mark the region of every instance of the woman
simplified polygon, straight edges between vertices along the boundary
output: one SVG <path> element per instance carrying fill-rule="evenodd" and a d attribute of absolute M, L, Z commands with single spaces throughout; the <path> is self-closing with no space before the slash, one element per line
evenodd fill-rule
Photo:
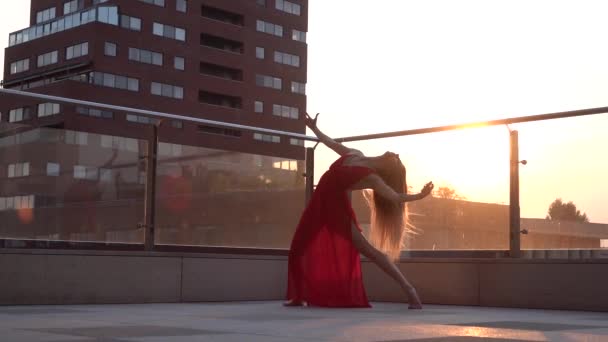
<path fill-rule="evenodd" d="M 376 157 L 366 157 L 358 150 L 350 149 L 326 136 L 316 126 L 317 116 L 314 120 L 306 114 L 306 124 L 324 144 L 341 156 L 320 179 L 312 197 L 301 218 L 293 239 L 289 255 L 288 286 L 286 306 L 300 306 L 305 304 L 330 307 L 370 307 L 363 285 L 359 252 L 371 260 L 398 283 L 407 295 L 410 309 L 421 309 L 422 305 L 415 289 L 407 280 L 392 261 L 398 259 L 407 222 L 407 210 L 404 203 L 424 198 L 433 190 L 433 183 L 427 183 L 419 194 L 408 195 L 405 179 L 405 169 L 397 154 L 388 152 Z M 373 245 L 368 242 L 362 234 L 348 196 L 350 190 L 371 189 L 370 207 L 372 212 L 371 237 Z"/>

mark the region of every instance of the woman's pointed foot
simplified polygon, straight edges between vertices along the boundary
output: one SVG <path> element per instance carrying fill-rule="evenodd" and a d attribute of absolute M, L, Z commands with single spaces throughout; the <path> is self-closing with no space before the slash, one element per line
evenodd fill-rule
<path fill-rule="evenodd" d="M 295 300 L 291 299 L 293 300 L 288 300 L 288 301 L 283 303 L 283 306 L 289 307 L 304 306 L 304 302 L 300 300 Z"/>
<path fill-rule="evenodd" d="M 413 287 L 408 290 L 408 302 L 409 304 L 408 309 L 422 309 L 422 304 L 418 295 L 415 289 Z"/>

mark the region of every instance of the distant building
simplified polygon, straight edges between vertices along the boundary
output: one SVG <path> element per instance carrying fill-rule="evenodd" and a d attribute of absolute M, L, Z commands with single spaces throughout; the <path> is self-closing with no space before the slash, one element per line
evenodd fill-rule
<path fill-rule="evenodd" d="M 447 199 L 430 197 L 420 201 L 408 203 L 411 223 L 419 231 L 407 243 L 406 248 L 416 250 L 445 250 L 454 249 L 477 250 L 509 250 L 509 205 L 472 202 L 464 200 Z M 602 248 L 601 242 L 608 240 L 608 224 L 581 223 L 564 221 L 558 222 L 541 219 L 522 218 L 520 224 L 522 230 L 526 229 L 527 233 L 521 235 L 521 249 L 591 249 Z M 362 225 L 367 227 L 370 221 L 369 210 L 361 192 L 355 192 L 353 199 L 353 205 Z"/>

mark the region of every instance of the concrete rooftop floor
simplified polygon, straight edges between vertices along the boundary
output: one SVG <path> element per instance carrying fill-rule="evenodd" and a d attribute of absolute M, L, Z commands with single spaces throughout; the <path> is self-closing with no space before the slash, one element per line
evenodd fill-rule
<path fill-rule="evenodd" d="M 106 342 L 149 341 L 156 342 L 237 341 L 432 341 L 608 341 L 608 313 L 492 308 L 428 305 L 422 310 L 407 310 L 406 304 L 390 303 L 373 303 L 372 309 L 332 309 L 308 307 L 284 308 L 279 301 L 266 302 L 246 302 L 110 305 L 31 306 L 0 306 L 0 341 L 7 342 L 35 341 L 54 342 L 86 342 L 101 341 Z"/>

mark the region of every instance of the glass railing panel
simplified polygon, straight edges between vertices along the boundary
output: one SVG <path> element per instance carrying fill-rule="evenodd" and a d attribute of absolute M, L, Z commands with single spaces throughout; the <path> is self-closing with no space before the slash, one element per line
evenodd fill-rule
<path fill-rule="evenodd" d="M 274 248 L 289 248 L 292 236 L 304 206 L 305 196 L 304 160 L 299 160 L 160 142 L 157 173 L 156 220 L 156 243 L 166 245 Z"/>
<path fill-rule="evenodd" d="M 146 141 L 130 138 L 51 128 L 38 128 L 19 125 L 14 129 L 0 129 L 0 239 L 80 241 L 84 242 L 143 243 L 143 229 L 137 228 L 144 220 L 145 165 L 142 160 L 146 153 Z M 3 123 L 2 128 L 16 124 Z"/>
<path fill-rule="evenodd" d="M 406 182 L 410 193 L 419 193 L 426 182 L 433 181 L 435 188 L 432 195 L 422 200 L 408 203 L 409 217 L 415 233 L 407 235 L 405 250 L 509 250 L 509 136 L 507 128 L 502 126 L 392 138 L 344 143 L 346 146 L 358 149 L 368 156 L 376 156 L 388 151 L 398 153 L 406 168 Z M 353 192 L 352 203 L 364 232 L 368 234 L 370 226 L 370 211 L 362 191 Z M 316 161 L 316 178 L 318 179 L 337 155 L 323 147 L 317 150 Z"/>
<path fill-rule="evenodd" d="M 608 200 L 608 159 L 605 152 L 608 147 L 608 116 L 604 115 L 590 116 L 514 125 L 513 128 L 518 130 L 519 140 L 520 159 L 528 161 L 526 165 L 520 165 L 521 228 L 527 233 L 521 235 L 521 246 L 525 256 L 540 257 L 572 257 L 576 258 L 597 257 L 608 257 L 608 212 L 605 207 Z"/>

